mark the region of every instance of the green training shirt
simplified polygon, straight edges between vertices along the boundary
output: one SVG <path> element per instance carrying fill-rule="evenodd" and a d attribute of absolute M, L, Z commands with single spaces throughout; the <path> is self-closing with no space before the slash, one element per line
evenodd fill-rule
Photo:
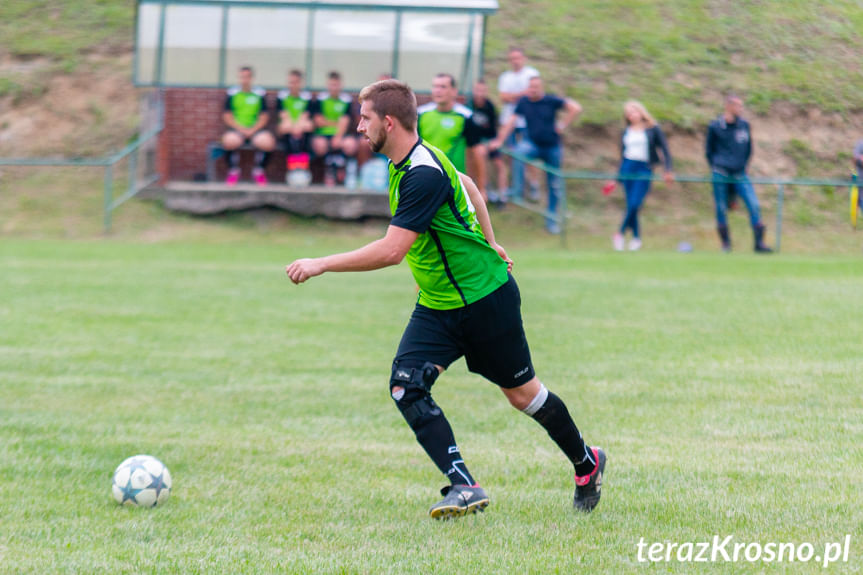
<path fill-rule="evenodd" d="M 480 143 L 480 134 L 472 119 L 472 110 L 460 104 L 456 104 L 451 111 L 443 112 L 439 111 L 433 101 L 418 108 L 418 133 L 423 140 L 443 151 L 458 171 L 465 173 L 465 159 L 466 149 Z"/>
<path fill-rule="evenodd" d="M 263 88 L 255 87 L 249 92 L 243 92 L 239 86 L 235 86 L 228 90 L 224 108 L 225 111 L 230 111 L 239 125 L 247 128 L 253 126 L 257 121 L 261 113 L 267 112 L 265 96 L 266 92 Z"/>
<path fill-rule="evenodd" d="M 346 94 L 341 94 L 339 98 L 334 98 L 330 96 L 322 100 L 318 99 L 313 100 L 310 107 L 310 114 L 313 118 L 316 114 L 321 114 L 326 120 L 333 121 L 339 120 L 343 116 L 350 116 L 350 111 L 352 100 L 350 96 Z M 332 136 L 336 134 L 338 130 L 337 125 L 320 127 L 316 128 L 315 133 L 319 135 Z"/>
<path fill-rule="evenodd" d="M 398 164 L 389 163 L 389 195 L 392 225 L 420 233 L 405 257 L 420 288 L 418 303 L 429 308 L 442 310 L 459 308 L 475 302 L 496 290 L 508 280 L 507 265 L 485 239 L 472 204 L 455 168 L 443 152 L 420 139 L 406 158 Z"/>
<path fill-rule="evenodd" d="M 286 111 L 293 122 L 299 120 L 303 113 L 308 110 L 311 97 L 310 92 L 300 92 L 298 96 L 292 96 L 288 90 L 282 90 L 277 94 L 278 102 L 278 109 Z"/>

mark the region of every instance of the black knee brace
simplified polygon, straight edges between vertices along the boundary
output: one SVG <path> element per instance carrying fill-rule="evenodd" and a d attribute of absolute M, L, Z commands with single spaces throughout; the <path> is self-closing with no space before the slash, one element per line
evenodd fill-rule
<path fill-rule="evenodd" d="M 415 431 L 422 425 L 424 419 L 441 415 L 441 411 L 431 397 L 430 392 L 431 387 L 440 373 L 434 363 L 409 360 L 393 361 L 390 389 L 393 399 L 410 427 Z M 402 387 L 400 391 L 392 391 L 396 387 Z"/>

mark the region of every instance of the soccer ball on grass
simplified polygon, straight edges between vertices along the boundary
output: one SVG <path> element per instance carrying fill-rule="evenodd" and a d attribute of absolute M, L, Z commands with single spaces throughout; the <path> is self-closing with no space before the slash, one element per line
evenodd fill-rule
<path fill-rule="evenodd" d="M 114 473 L 112 483 L 112 494 L 118 504 L 130 506 L 153 507 L 163 503 L 169 498 L 172 484 L 171 475 L 163 463 L 154 457 L 147 455 L 136 455 L 125 460 L 118 466 Z"/>

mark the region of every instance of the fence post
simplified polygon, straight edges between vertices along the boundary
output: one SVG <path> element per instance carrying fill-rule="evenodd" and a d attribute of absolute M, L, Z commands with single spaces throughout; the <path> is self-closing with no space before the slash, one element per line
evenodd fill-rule
<path fill-rule="evenodd" d="M 104 232 L 106 235 L 110 233 L 112 224 L 113 196 L 113 164 L 105 165 L 104 186 L 104 219 L 103 223 L 104 227 Z"/>
<path fill-rule="evenodd" d="M 567 224 L 567 215 L 568 211 L 567 204 L 566 180 L 562 175 L 558 176 L 560 197 L 558 204 L 559 213 L 558 217 L 561 234 L 561 244 L 564 249 L 567 244 L 566 239 L 567 232 L 566 230 Z"/>
<path fill-rule="evenodd" d="M 137 161 L 140 148 L 136 148 L 135 151 L 130 154 L 128 158 L 128 180 L 127 195 L 133 195 L 137 188 Z"/>
<path fill-rule="evenodd" d="M 776 235 L 775 244 L 775 251 L 779 252 L 781 248 L 781 237 L 783 213 L 784 193 L 784 184 L 779 182 L 778 186 L 777 209 Z"/>

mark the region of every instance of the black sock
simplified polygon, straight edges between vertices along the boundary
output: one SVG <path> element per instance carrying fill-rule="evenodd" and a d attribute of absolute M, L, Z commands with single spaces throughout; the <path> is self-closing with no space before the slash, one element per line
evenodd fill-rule
<path fill-rule="evenodd" d="M 550 436 L 574 465 L 576 475 L 583 476 L 592 472 L 595 466 L 592 453 L 589 448 L 584 442 L 563 401 L 553 393 L 548 392 L 547 401 L 531 416 L 544 427 Z"/>
<path fill-rule="evenodd" d="M 427 415 L 425 420 L 414 430 L 417 440 L 438 467 L 448 478 L 453 485 L 458 484 L 474 485 L 475 483 L 459 453 L 451 427 L 444 415 L 438 407 L 438 414 L 434 416 Z"/>
<path fill-rule="evenodd" d="M 268 160 L 270 156 L 270 152 L 256 151 L 255 158 L 256 164 L 260 169 L 264 169 Z"/>
<path fill-rule="evenodd" d="M 229 168 L 232 169 L 236 167 L 238 156 L 234 150 L 225 150 L 224 153 L 225 161 Z"/>

